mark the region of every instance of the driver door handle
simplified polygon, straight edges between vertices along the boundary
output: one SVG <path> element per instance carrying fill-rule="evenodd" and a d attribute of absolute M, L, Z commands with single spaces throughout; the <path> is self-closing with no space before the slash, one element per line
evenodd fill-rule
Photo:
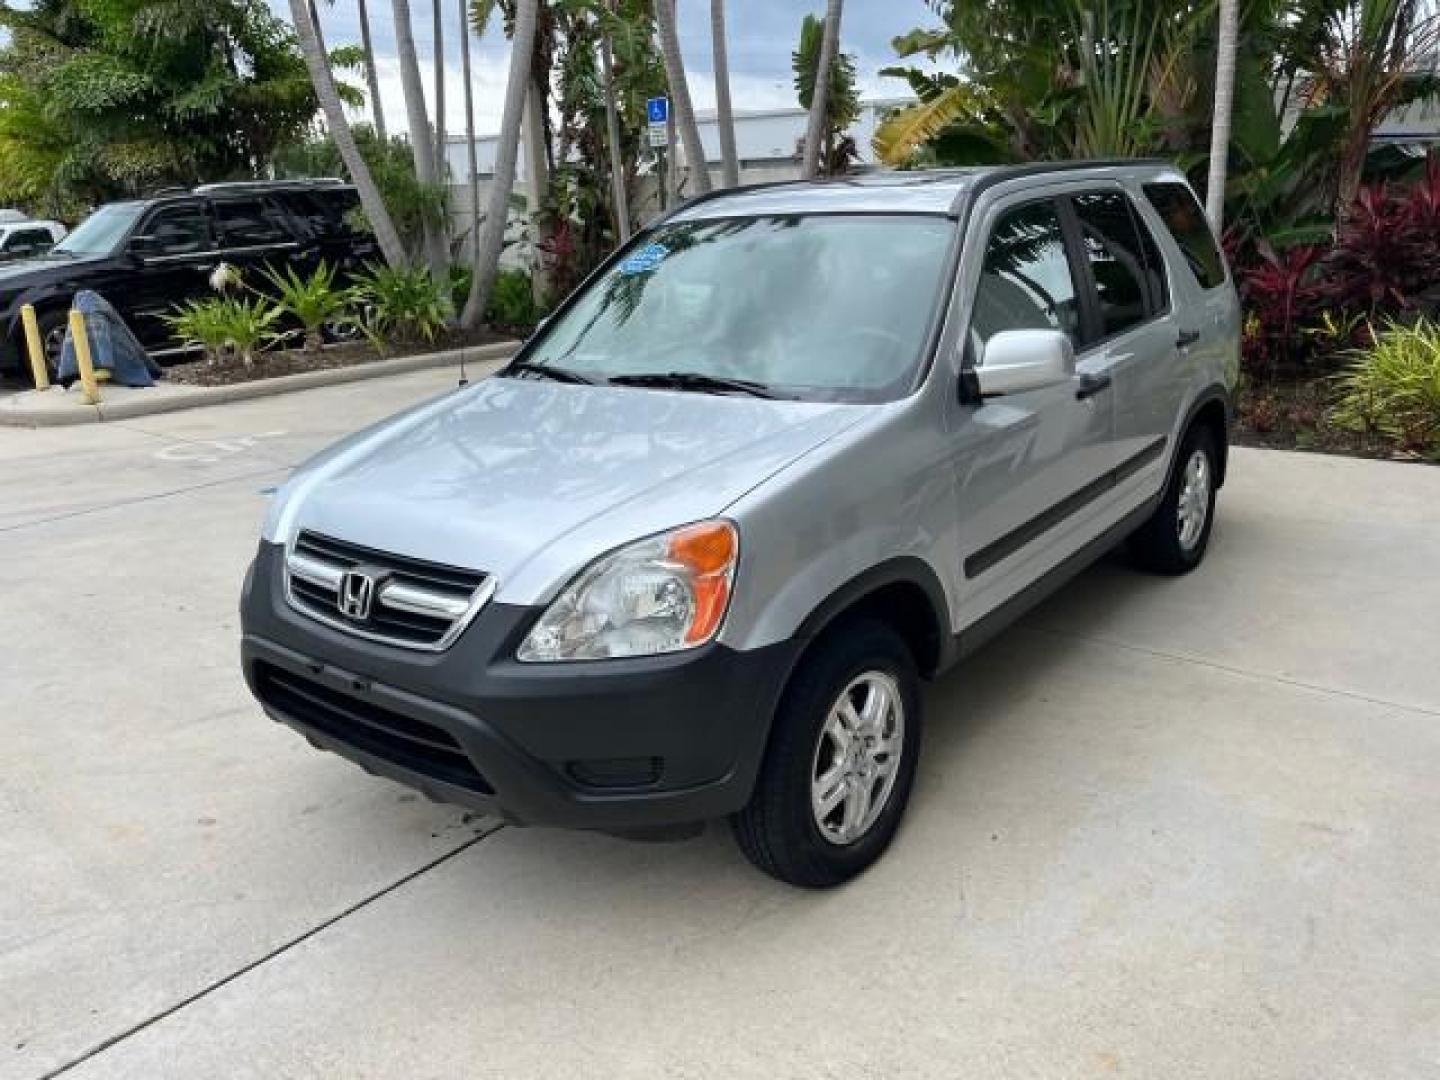
<path fill-rule="evenodd" d="M 1087 373 L 1079 375 L 1079 384 L 1076 390 L 1075 395 L 1077 400 L 1084 400 L 1109 388 L 1112 381 L 1110 374 L 1094 374 Z"/>

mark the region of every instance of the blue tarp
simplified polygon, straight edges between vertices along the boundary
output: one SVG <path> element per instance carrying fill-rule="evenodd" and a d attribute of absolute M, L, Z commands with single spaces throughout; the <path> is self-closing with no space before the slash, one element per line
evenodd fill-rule
<path fill-rule="evenodd" d="M 152 386 L 162 370 L 151 358 L 113 307 L 96 292 L 82 289 L 74 298 L 72 306 L 84 314 L 94 368 L 109 370 L 111 383 L 126 386 Z M 79 377 L 71 333 L 67 327 L 58 370 L 60 380 L 65 381 Z"/>

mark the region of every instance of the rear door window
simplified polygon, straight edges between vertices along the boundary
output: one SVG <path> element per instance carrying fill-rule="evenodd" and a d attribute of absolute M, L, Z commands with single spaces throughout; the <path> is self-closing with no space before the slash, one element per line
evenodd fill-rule
<path fill-rule="evenodd" d="M 1161 182 L 1143 185 L 1146 198 L 1160 215 L 1199 284 L 1206 290 L 1224 284 L 1226 276 L 1223 258 L 1198 201 L 1186 185 L 1176 182 Z"/>
<path fill-rule="evenodd" d="M 1060 329 L 1078 345 L 1081 340 L 1080 310 L 1058 211 L 1052 200 L 1031 202 L 1005 212 L 996 223 L 988 240 L 971 319 L 971 331 L 981 347 L 1000 331 L 1019 329 Z"/>
<path fill-rule="evenodd" d="M 247 198 L 214 202 L 222 245 L 230 248 L 267 246 L 289 241 L 291 237 L 282 212 L 269 199 Z"/>
<path fill-rule="evenodd" d="M 1163 271 L 1152 240 L 1142 233 L 1126 196 L 1117 190 L 1076 195 L 1070 198 L 1078 224 L 1082 249 L 1090 269 L 1097 296 L 1101 338 L 1110 337 L 1138 325 L 1164 309 Z M 1152 261 L 1158 271 L 1152 274 Z"/>

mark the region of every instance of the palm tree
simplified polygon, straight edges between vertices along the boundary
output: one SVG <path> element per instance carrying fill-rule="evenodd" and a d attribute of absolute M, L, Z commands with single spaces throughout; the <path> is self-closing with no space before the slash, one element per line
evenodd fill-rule
<path fill-rule="evenodd" d="M 739 183 L 739 168 L 730 93 L 724 7 L 724 0 L 711 0 L 712 42 L 713 65 L 716 88 L 717 117 L 722 161 L 722 182 L 725 187 L 736 187 Z"/>
<path fill-rule="evenodd" d="M 1236 54 L 1238 38 L 1238 0 L 1219 0 L 1219 31 L 1217 49 L 1215 92 L 1206 198 L 1206 215 L 1217 238 L 1222 232 L 1232 113 Z"/>
<path fill-rule="evenodd" d="M 378 139 L 382 145 L 388 141 L 379 86 L 378 74 L 372 40 L 368 11 L 367 0 L 357 0 L 357 8 L 360 27 L 366 81 L 369 92 L 373 125 Z"/>
<path fill-rule="evenodd" d="M 291 16 L 311 80 L 331 136 L 357 190 L 362 207 L 386 261 L 393 268 L 407 263 L 405 249 L 367 164 L 359 151 L 346 118 L 343 105 L 305 0 L 290 0 Z"/>
<path fill-rule="evenodd" d="M 705 155 L 688 89 L 676 28 L 674 0 L 655 0 L 655 11 L 666 77 L 670 92 L 672 113 L 694 178 L 695 193 L 703 194 L 712 190 Z"/>
<path fill-rule="evenodd" d="M 822 144 L 825 138 L 831 70 L 839 50 L 840 26 L 843 0 L 828 0 L 820 52 L 804 146 L 802 164 L 802 179 L 813 179 L 818 171 Z"/>
<path fill-rule="evenodd" d="M 434 152 L 434 143 L 427 114 L 421 74 L 412 30 L 409 0 L 392 0 L 397 57 L 400 63 L 402 92 L 405 101 L 411 148 L 417 182 L 432 189 L 438 181 Z M 424 230 L 426 259 L 432 274 L 438 278 L 445 273 L 448 260 L 444 236 L 427 215 Z"/>
<path fill-rule="evenodd" d="M 474 99 L 471 72 L 470 32 L 468 17 L 468 0 L 458 0 L 459 10 L 459 28 L 461 47 L 464 109 L 467 152 L 469 207 L 470 213 L 470 227 L 474 232 L 472 239 L 472 265 L 478 265 L 479 246 L 478 239 L 480 212 L 478 166 L 474 117 Z"/>
<path fill-rule="evenodd" d="M 533 56 L 540 0 L 516 0 L 515 22 L 506 92 L 494 172 L 488 194 L 485 217 L 478 240 L 479 249 L 472 287 L 461 316 L 461 325 L 466 328 L 477 326 L 484 314 L 496 275 L 508 217 L 508 206 L 514 182 L 521 123 L 530 84 L 530 67 Z"/>

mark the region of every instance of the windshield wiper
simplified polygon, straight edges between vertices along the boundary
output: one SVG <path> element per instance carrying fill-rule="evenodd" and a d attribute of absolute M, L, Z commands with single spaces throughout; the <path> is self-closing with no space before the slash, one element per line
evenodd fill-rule
<path fill-rule="evenodd" d="M 600 380 L 573 370 L 548 364 L 542 364 L 524 360 L 513 360 L 499 373 L 505 376 L 528 374 L 565 383 L 593 385 L 597 384 Z"/>
<path fill-rule="evenodd" d="M 761 382 L 717 376 L 696 372 L 650 372 L 617 375 L 610 378 L 609 382 L 620 385 L 688 390 L 704 392 L 737 392 L 768 399 L 785 397 Z"/>

